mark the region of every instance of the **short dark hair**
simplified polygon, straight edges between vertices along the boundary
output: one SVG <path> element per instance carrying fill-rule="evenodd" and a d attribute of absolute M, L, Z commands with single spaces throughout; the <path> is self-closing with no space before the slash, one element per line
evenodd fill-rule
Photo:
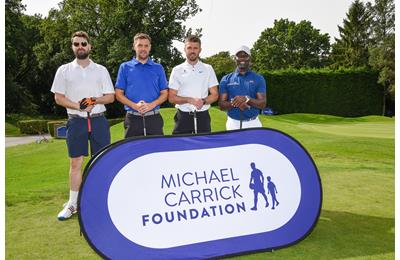
<path fill-rule="evenodd" d="M 151 42 L 151 38 L 148 34 L 142 33 L 137 33 L 133 38 L 133 43 L 134 43 L 139 39 L 145 39 L 149 40 L 150 44 Z"/>
<path fill-rule="evenodd" d="M 185 38 L 185 43 L 190 42 L 200 43 L 199 44 L 201 47 L 201 41 L 199 36 L 195 35 L 190 35 Z"/>
<path fill-rule="evenodd" d="M 71 37 L 71 43 L 73 42 L 73 38 L 76 37 L 80 37 L 85 38 L 89 43 L 89 37 L 87 33 L 83 31 L 77 31 L 73 33 Z"/>

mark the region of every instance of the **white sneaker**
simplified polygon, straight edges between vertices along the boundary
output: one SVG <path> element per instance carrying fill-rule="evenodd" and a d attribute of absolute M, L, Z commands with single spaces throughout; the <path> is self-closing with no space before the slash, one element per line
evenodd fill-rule
<path fill-rule="evenodd" d="M 58 220 L 63 221 L 69 219 L 73 214 L 77 213 L 77 208 L 76 206 L 67 204 L 61 212 L 57 215 Z"/>

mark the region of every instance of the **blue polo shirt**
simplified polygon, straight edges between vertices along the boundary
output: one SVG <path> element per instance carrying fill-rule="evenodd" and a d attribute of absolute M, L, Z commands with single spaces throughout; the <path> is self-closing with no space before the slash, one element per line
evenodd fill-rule
<path fill-rule="evenodd" d="M 116 82 L 116 88 L 124 90 L 125 96 L 130 100 L 136 103 L 142 100 L 144 100 L 147 104 L 157 99 L 160 95 L 160 91 L 168 89 L 166 77 L 164 69 L 161 64 L 155 63 L 149 57 L 145 64 L 140 63 L 139 61 L 134 58 L 132 60 L 125 62 L 120 65 Z M 125 105 L 125 110 L 138 112 Z M 158 110 L 161 106 L 157 106 L 152 110 Z"/>
<path fill-rule="evenodd" d="M 236 96 L 248 96 L 251 98 L 256 98 L 256 93 L 266 93 L 266 83 L 264 77 L 250 70 L 243 75 L 242 76 L 237 69 L 236 71 L 224 76 L 220 82 L 220 86 L 219 91 L 220 94 L 227 93 L 228 95 L 228 100 L 232 100 Z M 249 119 L 255 117 L 259 114 L 259 109 L 254 107 L 250 107 L 252 108 L 243 111 L 243 120 Z M 240 108 L 232 108 L 227 112 L 229 117 L 234 118 L 232 119 L 240 120 Z"/>

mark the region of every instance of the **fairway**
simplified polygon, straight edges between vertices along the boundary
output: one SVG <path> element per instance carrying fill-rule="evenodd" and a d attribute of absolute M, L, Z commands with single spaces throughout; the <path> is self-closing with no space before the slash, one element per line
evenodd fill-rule
<path fill-rule="evenodd" d="M 251 254 L 228 258 L 245 260 L 272 259 L 394 259 L 394 228 L 395 224 L 394 199 L 394 118 L 372 116 L 356 118 L 347 118 L 321 115 L 301 114 L 290 114 L 274 116 L 260 116 L 263 126 L 283 131 L 297 139 L 311 155 L 317 165 L 322 182 L 323 200 L 321 215 L 316 227 L 309 236 L 295 245 L 274 251 Z M 75 215 L 71 220 L 60 222 L 56 217 L 64 202 L 68 200 L 68 172 L 69 164 L 65 140 L 55 140 L 49 143 L 22 145 L 5 149 L 6 164 L 6 216 L 6 259 L 100 259 L 80 234 L 78 219 Z M 226 114 L 215 108 L 211 108 L 212 131 L 223 131 L 225 127 Z M 168 135 L 172 133 L 174 109 L 170 108 L 161 111 L 164 121 L 164 133 Z M 111 128 L 113 142 L 123 139 L 123 127 L 121 122 Z"/>

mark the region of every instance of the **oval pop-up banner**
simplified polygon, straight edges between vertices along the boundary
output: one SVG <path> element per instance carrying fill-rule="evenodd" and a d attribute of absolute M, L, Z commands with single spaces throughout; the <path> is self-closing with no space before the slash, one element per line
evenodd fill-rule
<path fill-rule="evenodd" d="M 123 140 L 108 147 L 95 157 L 86 169 L 79 196 L 79 220 L 84 236 L 95 251 L 105 258 L 114 259 L 201 259 L 256 251 L 277 249 L 298 242 L 309 234 L 315 225 L 320 214 L 322 199 L 322 188 L 317 168 L 307 151 L 293 138 L 281 132 L 265 128 L 242 130 L 216 133 L 205 135 L 152 137 Z"/>

